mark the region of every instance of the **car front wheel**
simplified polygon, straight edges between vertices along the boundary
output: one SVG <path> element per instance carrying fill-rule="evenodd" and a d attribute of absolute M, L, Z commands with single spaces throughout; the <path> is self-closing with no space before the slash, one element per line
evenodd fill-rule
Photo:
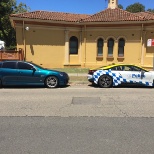
<path fill-rule="evenodd" d="M 58 85 L 58 78 L 54 76 L 50 76 L 46 78 L 45 82 L 45 86 L 48 88 L 56 88 Z"/>
<path fill-rule="evenodd" d="M 99 79 L 98 83 L 99 87 L 104 88 L 108 88 L 112 87 L 113 83 L 112 77 L 108 75 L 102 75 Z"/>

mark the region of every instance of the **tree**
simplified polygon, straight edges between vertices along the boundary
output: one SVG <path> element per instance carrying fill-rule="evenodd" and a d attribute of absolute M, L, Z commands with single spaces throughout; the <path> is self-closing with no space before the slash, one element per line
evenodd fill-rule
<path fill-rule="evenodd" d="M 118 8 L 123 9 L 123 7 L 120 3 L 118 6 Z"/>
<path fill-rule="evenodd" d="M 135 4 L 129 5 L 126 9 L 126 11 L 134 13 L 141 12 L 145 12 L 145 6 L 139 3 L 133 3 Z"/>
<path fill-rule="evenodd" d="M 21 3 L 18 5 L 17 6 L 16 0 L 1 0 L 0 3 L 0 39 L 4 41 L 6 44 L 6 48 L 11 49 L 16 47 L 16 38 L 15 31 L 12 27 L 9 19 L 10 14 L 25 12 L 29 11 L 30 10 L 29 7 L 26 6 L 26 4 Z"/>
<path fill-rule="evenodd" d="M 154 9 L 149 9 L 146 11 L 153 12 L 154 14 Z"/>

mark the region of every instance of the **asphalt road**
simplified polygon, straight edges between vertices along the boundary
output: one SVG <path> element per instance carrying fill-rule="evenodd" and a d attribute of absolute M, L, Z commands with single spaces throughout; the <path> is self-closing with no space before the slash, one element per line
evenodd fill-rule
<path fill-rule="evenodd" d="M 54 89 L 22 87 L 23 88 L 4 88 L 0 89 L 0 154 L 153 154 L 154 148 L 154 88 L 134 88 L 130 87 L 128 88 L 124 87 L 104 89 L 85 85 L 70 85 L 72 86 Z"/>
<path fill-rule="evenodd" d="M 3 154 L 153 154 L 154 148 L 154 122 L 153 118 L 122 118 L 88 117 L 71 117 L 67 118 L 57 117 L 0 117 L 0 153 Z"/>
<path fill-rule="evenodd" d="M 103 89 L 95 87 L 84 85 L 71 85 L 71 86 L 64 88 L 51 89 L 41 88 L 6 88 L 0 89 L 0 116 L 58 116 L 62 117 L 83 116 L 90 116 L 97 117 L 95 116 L 108 117 L 154 117 L 154 88 L 115 88 Z"/>

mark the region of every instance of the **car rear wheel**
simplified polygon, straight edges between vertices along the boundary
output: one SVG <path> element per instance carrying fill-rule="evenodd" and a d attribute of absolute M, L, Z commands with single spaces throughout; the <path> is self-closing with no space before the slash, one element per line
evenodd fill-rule
<path fill-rule="evenodd" d="M 108 75 L 104 75 L 100 76 L 98 83 L 99 87 L 104 88 L 108 88 L 112 87 L 113 83 L 112 77 Z"/>
<path fill-rule="evenodd" d="M 54 76 L 50 76 L 46 78 L 45 82 L 45 86 L 48 88 L 56 88 L 58 85 L 58 78 Z"/>

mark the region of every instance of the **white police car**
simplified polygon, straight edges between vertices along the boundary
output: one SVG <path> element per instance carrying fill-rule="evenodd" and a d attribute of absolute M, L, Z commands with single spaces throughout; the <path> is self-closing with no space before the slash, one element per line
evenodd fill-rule
<path fill-rule="evenodd" d="M 138 66 L 132 65 L 127 65 L 121 64 L 115 65 L 116 64 L 108 66 L 108 69 L 103 69 L 95 71 L 92 76 L 93 80 L 94 83 L 99 85 L 99 87 L 104 88 L 108 88 L 113 86 L 117 86 L 123 84 L 138 84 L 148 86 L 154 86 L 154 71 L 149 71 L 142 68 Z"/>

